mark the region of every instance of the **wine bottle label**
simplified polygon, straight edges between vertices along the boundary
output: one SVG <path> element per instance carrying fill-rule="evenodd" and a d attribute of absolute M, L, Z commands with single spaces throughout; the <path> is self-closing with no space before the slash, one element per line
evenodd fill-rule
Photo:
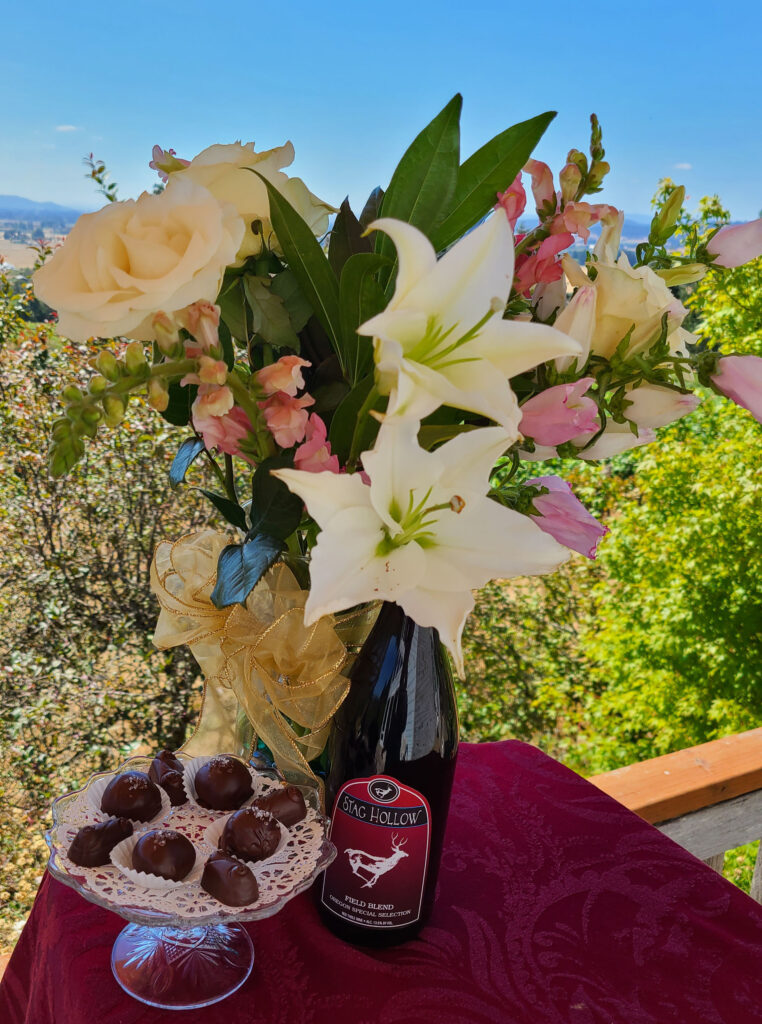
<path fill-rule="evenodd" d="M 326 908 L 348 923 L 374 929 L 392 929 L 412 924 L 420 918 L 430 848 L 431 816 L 429 804 L 420 792 L 388 776 L 378 775 L 369 778 L 351 780 L 343 785 L 335 800 L 329 837 L 337 849 L 337 857 L 324 874 L 321 901 Z"/>

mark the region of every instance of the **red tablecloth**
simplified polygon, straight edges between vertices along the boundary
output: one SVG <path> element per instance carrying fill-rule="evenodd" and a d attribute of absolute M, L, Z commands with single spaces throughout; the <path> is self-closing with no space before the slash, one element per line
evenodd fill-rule
<path fill-rule="evenodd" d="M 762 908 L 657 831 L 579 777 L 526 743 L 462 745 L 434 917 L 419 939 L 402 947 L 378 952 L 346 946 L 323 928 L 307 894 L 297 898 L 275 917 L 249 926 L 257 957 L 252 975 L 239 992 L 209 1009 L 183 1012 L 185 1024 L 482 1024 L 698 1024 L 762 1022 Z M 125 923 L 47 876 L 0 988 L 0 1023 L 8 1024 L 146 1024 L 173 1019 L 173 1013 L 148 1008 L 124 994 L 110 974 L 111 943 Z"/>

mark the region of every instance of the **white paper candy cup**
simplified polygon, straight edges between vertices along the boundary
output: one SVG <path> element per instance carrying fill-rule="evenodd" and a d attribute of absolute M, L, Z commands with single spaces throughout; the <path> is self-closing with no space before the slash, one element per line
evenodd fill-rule
<path fill-rule="evenodd" d="M 190 802 L 204 812 L 214 814 L 231 812 L 221 812 L 217 809 L 205 807 L 199 804 L 195 787 L 195 776 L 201 767 L 217 756 L 223 756 L 218 754 L 193 758 L 185 764 L 183 781 L 185 790 Z M 261 778 L 258 772 L 240 758 L 230 755 L 223 755 L 232 757 L 244 764 L 251 776 L 253 792 L 251 796 L 244 801 L 241 807 L 247 806 L 258 796 L 262 794 Z"/>
<path fill-rule="evenodd" d="M 287 861 L 291 854 L 288 845 L 290 837 L 290 831 L 278 821 L 281 834 L 279 843 L 275 851 L 270 857 L 257 861 L 249 861 L 240 856 L 230 855 L 245 864 L 256 873 L 259 868 L 270 867 L 275 864 Z M 213 822 L 206 830 L 203 837 L 204 842 L 212 846 L 214 850 L 219 850 L 218 844 L 229 815 Z"/>
<path fill-rule="evenodd" d="M 132 858 L 133 850 L 138 840 L 147 833 L 142 832 L 133 835 L 122 841 L 113 848 L 110 855 L 111 863 L 133 882 L 148 889 L 159 891 L 170 891 L 200 880 L 202 874 L 205 859 L 203 854 L 194 843 L 195 861 L 191 870 L 185 878 L 179 881 L 168 880 L 156 875 L 136 870 L 132 865 Z"/>
<path fill-rule="evenodd" d="M 104 821 L 113 816 L 101 810 L 101 802 L 105 789 L 116 776 L 125 772 L 115 772 L 97 780 L 88 788 L 87 795 L 91 810 L 95 815 L 95 821 Z M 158 815 L 146 822 L 129 818 L 135 828 L 142 829 L 158 824 L 172 813 L 172 806 L 169 796 L 162 788 L 158 787 L 161 798 L 161 808 Z"/>

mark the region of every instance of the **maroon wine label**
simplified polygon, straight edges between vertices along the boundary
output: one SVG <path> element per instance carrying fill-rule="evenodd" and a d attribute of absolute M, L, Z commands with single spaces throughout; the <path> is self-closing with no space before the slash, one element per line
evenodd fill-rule
<path fill-rule="evenodd" d="M 431 815 L 429 804 L 420 792 L 386 776 L 379 775 L 369 778 L 351 780 L 343 785 L 336 798 L 331 822 L 330 839 L 338 849 L 337 857 L 324 874 L 321 900 L 325 907 L 344 920 L 353 924 L 377 929 L 402 927 L 417 921 L 420 916 L 430 849 Z"/>

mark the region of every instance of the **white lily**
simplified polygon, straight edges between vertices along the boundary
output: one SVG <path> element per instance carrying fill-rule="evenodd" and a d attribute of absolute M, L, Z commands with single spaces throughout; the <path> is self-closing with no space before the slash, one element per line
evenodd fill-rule
<path fill-rule="evenodd" d="M 462 629 L 475 601 L 472 592 L 492 578 L 549 573 L 568 557 L 570 552 L 540 530 L 530 518 L 505 508 L 485 496 L 494 462 L 512 442 L 502 427 L 482 428 L 461 434 L 432 453 L 421 449 L 417 441 L 418 421 L 391 419 L 382 424 L 374 450 L 362 454 L 363 466 L 371 481 L 368 487 L 357 474 L 314 473 L 285 469 L 271 471 L 302 499 L 322 530 L 311 554 L 311 587 L 304 613 L 308 626 L 321 616 L 370 600 L 393 600 L 421 626 L 434 626 L 451 653 L 459 673 L 463 675 Z"/>
<path fill-rule="evenodd" d="M 391 396 L 386 415 L 420 420 L 444 404 L 483 415 L 500 424 L 515 441 L 521 415 L 508 379 L 556 356 L 579 354 L 579 345 L 568 336 L 546 325 L 501 319 L 512 285 L 514 264 L 513 237 L 506 213 L 499 207 L 488 220 L 460 240 L 438 262 L 433 246 L 422 232 L 407 223 L 384 217 L 369 226 L 383 231 L 394 241 L 399 259 L 395 291 L 387 308 L 358 327 L 358 333 L 373 336 L 378 391 Z"/>

